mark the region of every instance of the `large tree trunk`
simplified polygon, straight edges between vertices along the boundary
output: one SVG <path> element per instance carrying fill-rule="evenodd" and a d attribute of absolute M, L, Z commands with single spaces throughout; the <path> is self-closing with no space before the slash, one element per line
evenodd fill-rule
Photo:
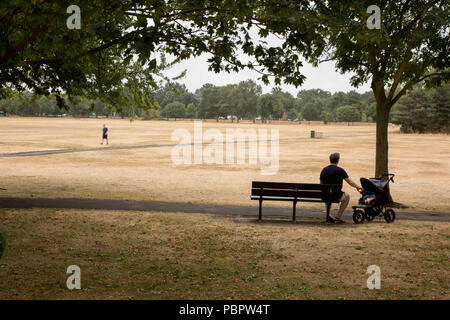
<path fill-rule="evenodd" d="M 388 125 L 389 121 L 390 105 L 385 101 L 377 101 L 376 118 L 376 154 L 375 173 L 375 177 L 382 176 L 380 175 L 390 173 L 388 167 Z M 392 205 L 393 201 L 388 188 L 389 201 Z"/>
<path fill-rule="evenodd" d="M 376 157 L 375 172 L 375 176 L 379 176 L 385 173 L 389 173 L 388 170 L 388 130 L 389 110 L 385 104 L 378 105 L 377 103 L 376 118 Z"/>

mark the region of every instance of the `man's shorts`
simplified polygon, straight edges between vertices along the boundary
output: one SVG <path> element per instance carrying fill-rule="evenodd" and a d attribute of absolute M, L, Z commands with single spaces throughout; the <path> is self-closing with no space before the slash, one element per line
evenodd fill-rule
<path fill-rule="evenodd" d="M 349 196 L 349 194 L 345 192 L 341 191 L 342 193 L 339 199 L 340 202 L 344 201 L 345 196 Z"/>
<path fill-rule="evenodd" d="M 108 137 L 108 135 L 103 135 L 103 139 L 107 139 Z"/>

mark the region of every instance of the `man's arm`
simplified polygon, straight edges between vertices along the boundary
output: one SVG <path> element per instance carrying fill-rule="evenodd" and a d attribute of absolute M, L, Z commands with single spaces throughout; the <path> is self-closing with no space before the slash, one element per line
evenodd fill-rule
<path fill-rule="evenodd" d="M 357 189 L 359 191 L 364 189 L 358 185 L 349 177 L 344 179 L 344 180 L 351 186 Z"/>

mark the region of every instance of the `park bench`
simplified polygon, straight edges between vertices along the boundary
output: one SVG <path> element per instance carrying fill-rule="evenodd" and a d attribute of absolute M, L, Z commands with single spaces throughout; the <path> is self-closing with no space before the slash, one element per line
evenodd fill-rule
<path fill-rule="evenodd" d="M 259 220 L 262 220 L 262 202 L 267 200 L 272 201 L 293 201 L 293 223 L 296 219 L 296 208 L 297 202 L 319 202 L 326 203 L 326 221 L 329 221 L 330 208 L 332 203 L 338 203 L 341 195 L 341 185 L 329 184 L 296 183 L 271 182 L 253 181 L 252 184 L 251 200 L 259 200 Z"/>

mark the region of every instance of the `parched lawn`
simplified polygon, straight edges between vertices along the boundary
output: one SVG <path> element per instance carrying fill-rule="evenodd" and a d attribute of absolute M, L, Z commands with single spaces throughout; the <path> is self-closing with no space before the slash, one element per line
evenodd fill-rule
<path fill-rule="evenodd" d="M 2 171 L 0 182 L 0 197 L 73 198 L 174 201 L 173 194 L 183 195 L 178 201 L 213 204 L 254 205 L 250 199 L 251 182 L 257 180 L 318 183 L 321 169 L 329 164 L 328 157 L 333 152 L 341 152 L 340 164 L 356 182 L 361 177 L 372 177 L 375 170 L 375 125 L 361 123 L 350 126 L 335 124 L 312 123 L 308 125 L 272 123 L 268 124 L 202 122 L 203 130 L 216 129 L 223 134 L 229 129 L 258 130 L 279 130 L 279 171 L 274 175 L 261 175 L 261 163 L 252 164 L 247 160 L 242 164 L 207 164 L 175 165 L 171 159 L 172 145 L 180 142 L 170 140 L 175 129 L 183 129 L 194 134 L 194 121 L 134 121 L 111 119 L 35 118 L 4 117 L 0 121 L 0 153 L 9 153 L 41 150 L 99 148 L 101 129 L 105 122 L 110 130 L 110 146 L 166 145 L 165 147 L 56 154 L 31 157 L 0 157 L 0 168 L 8 168 Z M 389 127 L 389 168 L 396 176 L 391 188 L 393 199 L 408 206 L 408 212 L 425 211 L 450 213 L 450 135 L 439 134 L 400 134 L 398 127 Z M 355 203 L 361 195 L 353 188 L 344 183 L 344 190 L 352 196 L 351 204 Z M 309 139 L 311 129 L 324 133 L 324 139 Z M 323 209 L 323 204 L 304 203 L 302 207 Z M 273 206 L 292 206 L 288 203 L 273 202 Z M 246 143 L 246 159 L 249 151 Z M 224 156 L 227 149 L 223 146 Z"/>
<path fill-rule="evenodd" d="M 257 223 L 255 219 L 179 213 L 98 211 L 36 209 L 25 210 L 0 209 L 0 231 L 6 239 L 6 247 L 0 260 L 0 299 L 412 299 L 450 299 L 449 251 L 450 223 L 400 221 L 390 224 L 380 221 L 363 224 L 327 225 L 317 220 L 303 220 L 296 224 L 280 220 Z M 68 290 L 65 285 L 67 277 L 66 270 L 69 265 L 78 265 L 81 269 L 81 290 Z M 381 290 L 366 289 L 367 267 L 376 264 L 381 268 Z"/>

